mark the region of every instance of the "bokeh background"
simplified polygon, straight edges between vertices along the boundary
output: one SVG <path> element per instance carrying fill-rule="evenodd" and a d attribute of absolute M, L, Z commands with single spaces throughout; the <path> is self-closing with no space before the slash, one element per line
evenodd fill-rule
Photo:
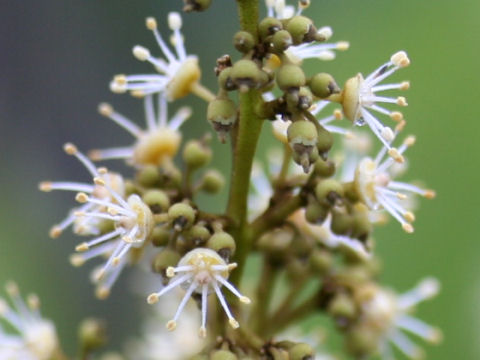
<path fill-rule="evenodd" d="M 163 21 L 169 11 L 181 9 L 181 0 L 28 0 L 0 2 L 0 282 L 15 278 L 24 291 L 35 291 L 41 296 L 44 314 L 54 319 L 67 351 L 73 353 L 75 346 L 76 326 L 83 317 L 91 315 L 107 318 L 113 348 L 137 331 L 144 301 L 123 291 L 129 286 L 124 275 L 107 302 L 97 301 L 87 280 L 89 268 L 73 269 L 67 260 L 77 240 L 68 233 L 55 241 L 47 237 L 49 226 L 61 219 L 72 204 L 72 194 L 43 194 L 36 190 L 39 180 L 89 180 L 78 163 L 64 154 L 61 147 L 64 142 L 73 141 L 82 149 L 128 144 L 129 136 L 96 113 L 99 101 L 110 101 L 122 113 L 143 121 L 142 107 L 130 97 L 110 94 L 107 84 L 115 73 L 151 70 L 133 58 L 130 48 L 139 43 L 155 49 L 153 37 L 144 27 L 144 17 L 152 15 Z M 480 21 L 480 4 L 479 0 L 435 1 L 402 0 L 314 0 L 308 14 L 320 25 L 331 25 L 335 33 L 333 40 L 349 40 L 352 48 L 329 63 L 311 61 L 309 71 L 329 71 L 341 83 L 359 71 L 368 73 L 399 49 L 408 50 L 413 66 L 402 71 L 398 79 L 411 79 L 412 87 L 408 93 L 409 107 L 404 111 L 409 122 L 406 131 L 417 135 L 418 143 L 410 152 L 411 166 L 407 176 L 411 179 L 422 179 L 439 194 L 435 201 L 422 201 L 414 235 L 406 235 L 393 223 L 375 232 L 384 266 L 382 282 L 404 292 L 427 274 L 437 276 L 444 285 L 440 296 L 419 308 L 419 317 L 443 328 L 445 339 L 441 347 L 427 347 L 429 359 L 480 359 L 480 274 L 479 203 L 480 128 L 479 115 L 480 77 L 478 72 Z M 237 28 L 234 0 L 216 0 L 208 13 L 184 15 L 184 31 L 189 52 L 200 56 L 206 85 L 215 88 L 213 69 L 217 57 L 225 53 L 237 56 L 231 45 L 231 36 Z M 205 105 L 190 96 L 184 102 L 195 107 L 195 116 L 185 127 L 186 137 L 200 135 L 208 128 L 204 115 Z M 229 156 L 216 142 L 215 163 L 228 172 Z M 224 194 L 203 206 L 221 211 L 226 203 Z"/>

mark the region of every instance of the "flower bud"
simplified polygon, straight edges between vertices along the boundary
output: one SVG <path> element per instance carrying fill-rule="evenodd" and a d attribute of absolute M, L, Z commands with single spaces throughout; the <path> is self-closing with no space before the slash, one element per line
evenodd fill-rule
<path fill-rule="evenodd" d="M 284 52 L 287 48 L 293 44 L 293 41 L 291 36 L 289 32 L 285 30 L 280 30 L 274 34 L 272 40 L 273 48 L 275 52 L 280 54 Z"/>
<path fill-rule="evenodd" d="M 160 172 L 158 167 L 154 165 L 147 165 L 143 167 L 137 173 L 137 180 L 140 185 L 144 187 L 149 188 L 154 187 L 160 184 L 161 180 L 161 177 Z"/>
<path fill-rule="evenodd" d="M 254 61 L 250 60 L 243 59 L 238 61 L 234 64 L 232 69 L 231 76 L 233 81 L 238 87 L 241 92 L 246 92 L 250 89 L 257 88 L 260 84 L 262 76 L 261 75 L 261 71 L 258 66 Z"/>
<path fill-rule="evenodd" d="M 150 236 L 153 245 L 157 247 L 167 246 L 171 236 L 171 232 L 169 228 L 163 225 L 159 225 L 155 227 L 154 227 Z"/>
<path fill-rule="evenodd" d="M 343 318 L 352 319 L 356 314 L 356 309 L 355 305 L 353 301 L 350 297 L 343 293 L 339 293 L 331 300 L 328 306 L 328 312 L 334 317 L 339 318 Z"/>
<path fill-rule="evenodd" d="M 206 146 L 207 145 L 197 140 L 191 140 L 186 143 L 184 148 L 183 155 L 183 160 L 188 167 L 194 170 L 204 166 L 208 164 L 212 157 L 212 153 L 211 149 Z"/>
<path fill-rule="evenodd" d="M 190 205 L 183 203 L 177 203 L 173 205 L 168 209 L 168 217 L 173 226 L 176 231 L 182 231 L 191 227 L 195 220 L 195 211 Z"/>
<path fill-rule="evenodd" d="M 373 230 L 373 226 L 370 220 L 369 215 L 369 209 L 365 204 L 361 203 L 357 203 L 354 207 L 353 220 L 353 231 L 352 236 L 364 242 L 366 241 L 369 235 Z"/>
<path fill-rule="evenodd" d="M 179 253 L 175 251 L 168 248 L 165 248 L 156 254 L 152 262 L 152 270 L 157 273 L 159 273 L 165 276 L 165 272 L 168 267 L 177 265 L 181 257 Z"/>
<path fill-rule="evenodd" d="M 183 9 L 185 12 L 198 11 L 203 11 L 207 9 L 211 4 L 211 0 L 183 0 L 185 5 L 184 5 Z"/>
<path fill-rule="evenodd" d="M 332 179 L 324 179 L 317 184 L 315 188 L 315 195 L 317 199 L 320 203 L 325 204 L 332 206 L 336 205 L 342 199 L 344 194 L 342 184 L 336 180 Z"/>
<path fill-rule="evenodd" d="M 268 37 L 275 34 L 278 31 L 283 29 L 283 27 L 282 22 L 278 19 L 271 17 L 267 17 L 260 21 L 258 28 L 259 34 L 261 39 L 264 40 Z"/>
<path fill-rule="evenodd" d="M 309 85 L 311 90 L 313 94 L 319 98 L 323 99 L 328 97 L 333 94 L 338 93 L 341 91 L 334 79 L 330 74 L 326 73 L 318 73 L 310 79 Z"/>
<path fill-rule="evenodd" d="M 367 356 L 374 353 L 377 351 L 380 339 L 378 338 L 378 334 L 375 329 L 369 326 L 365 325 L 356 326 L 347 332 L 346 339 L 346 345 L 349 353 L 357 357 L 369 357 Z"/>
<path fill-rule="evenodd" d="M 338 211 L 332 210 L 332 215 L 331 230 L 336 234 L 341 235 L 345 235 L 350 233 L 352 228 L 353 222 L 352 216 L 348 214 Z"/>
<path fill-rule="evenodd" d="M 316 273 L 322 275 L 328 272 L 331 268 L 333 263 L 333 259 L 331 254 L 325 250 L 319 249 L 314 249 L 310 256 L 309 260 L 310 268 Z"/>
<path fill-rule="evenodd" d="M 195 247 L 196 247 L 204 245 L 211 236 L 210 232 L 205 226 L 200 224 L 197 224 L 193 226 L 185 233 L 185 236 L 188 240 L 192 242 Z"/>
<path fill-rule="evenodd" d="M 316 147 L 317 137 L 317 130 L 314 124 L 307 121 L 301 120 L 291 123 L 287 130 L 287 139 L 293 151 L 293 157 L 296 162 L 303 167 L 304 171 L 307 173 L 310 167 L 311 163 L 315 161 L 318 156 L 318 151 Z"/>
<path fill-rule="evenodd" d="M 289 356 L 289 360 L 313 360 L 314 358 L 314 352 L 311 346 L 305 343 L 298 343 L 290 348 L 288 351 Z"/>
<path fill-rule="evenodd" d="M 80 323 L 78 334 L 80 343 L 82 347 L 84 352 L 90 352 L 95 350 L 103 346 L 107 343 L 106 327 L 104 321 L 98 319 L 92 318 L 87 318 Z"/>
<path fill-rule="evenodd" d="M 219 171 L 211 169 L 213 170 L 208 170 L 203 176 L 201 183 L 201 189 L 206 192 L 212 194 L 220 192 L 223 188 L 225 184 L 225 178 Z"/>
<path fill-rule="evenodd" d="M 325 159 L 327 158 L 327 155 L 333 145 L 334 141 L 334 138 L 332 134 L 322 126 L 320 125 L 317 130 L 318 137 L 317 142 L 317 148 L 320 156 Z"/>
<path fill-rule="evenodd" d="M 301 87 L 298 92 L 294 91 L 295 92 L 289 92 L 286 94 L 287 104 L 291 107 L 295 108 L 299 110 L 306 110 L 310 108 L 312 104 L 313 100 L 313 96 L 311 92 L 308 87 Z"/>
<path fill-rule="evenodd" d="M 207 113 L 207 118 L 217 133 L 220 141 L 223 143 L 225 143 L 227 135 L 236 121 L 237 113 L 236 107 L 233 101 L 227 98 L 216 98 L 208 104 Z"/>
<path fill-rule="evenodd" d="M 161 213 L 167 211 L 170 206 L 170 200 L 167 194 L 161 190 L 153 189 L 146 191 L 142 198 L 145 204 L 149 206 L 153 213 Z"/>
<path fill-rule="evenodd" d="M 312 41 L 314 36 L 315 36 L 316 30 L 313 25 L 312 20 L 306 17 L 302 16 L 295 16 L 290 20 L 289 20 L 286 26 L 286 30 L 291 34 L 293 42 L 296 46 L 304 42 Z"/>
<path fill-rule="evenodd" d="M 305 217 L 307 221 L 313 224 L 319 224 L 323 223 L 327 216 L 329 211 L 329 208 L 322 205 L 315 201 L 310 201 L 307 205 L 305 211 Z"/>
<path fill-rule="evenodd" d="M 306 79 L 303 70 L 299 66 L 291 64 L 284 65 L 278 70 L 276 78 L 277 85 L 284 91 L 291 91 L 299 88 L 305 85 Z"/>
<path fill-rule="evenodd" d="M 230 258 L 234 253 L 236 249 L 236 244 L 234 239 L 228 232 L 220 231 L 213 234 L 207 242 L 206 246 L 211 249 L 215 251 L 223 258 L 228 262 Z"/>
<path fill-rule="evenodd" d="M 199 354 L 195 355 L 192 357 L 188 359 L 190 360 L 209 360 L 209 356 L 204 354 Z"/>
<path fill-rule="evenodd" d="M 210 360 L 238 360 L 238 357 L 233 353 L 227 350 L 215 350 L 210 356 Z"/>
<path fill-rule="evenodd" d="M 237 87 L 235 83 L 233 81 L 231 76 L 232 74 L 232 67 L 225 67 L 218 75 L 218 83 L 220 88 L 226 91 L 231 91 L 236 89 Z"/>
<path fill-rule="evenodd" d="M 333 176 L 335 173 L 335 164 L 334 162 L 329 160 L 325 160 L 320 157 L 316 161 L 314 165 L 314 170 L 315 174 L 321 177 L 325 178 Z"/>
<path fill-rule="evenodd" d="M 235 34 L 234 39 L 234 45 L 236 49 L 240 52 L 245 53 L 247 53 L 253 49 L 255 45 L 255 40 L 252 34 L 248 32 L 244 31 L 240 31 Z"/>

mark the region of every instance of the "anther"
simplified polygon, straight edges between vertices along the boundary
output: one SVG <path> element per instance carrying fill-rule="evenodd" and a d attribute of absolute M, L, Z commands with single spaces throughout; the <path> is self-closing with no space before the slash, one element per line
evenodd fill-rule
<path fill-rule="evenodd" d="M 172 320 L 171 320 L 167 322 L 166 327 L 168 331 L 173 331 L 175 330 L 177 326 L 176 321 Z"/>
<path fill-rule="evenodd" d="M 404 223 L 403 225 L 402 223 L 402 227 L 405 232 L 409 233 L 413 233 L 414 231 L 414 229 L 412 225 L 408 223 Z"/>
<path fill-rule="evenodd" d="M 400 106 L 407 106 L 408 104 L 405 97 L 398 97 L 397 100 L 397 104 Z"/>
<path fill-rule="evenodd" d="M 69 155 L 73 155 L 77 153 L 78 151 L 76 147 L 76 146 L 71 143 L 65 143 L 63 149 L 64 147 L 64 151 Z"/>
<path fill-rule="evenodd" d="M 108 117 L 109 117 L 113 114 L 114 110 L 112 106 L 110 104 L 106 103 L 100 103 L 98 107 L 98 112 L 102 115 Z"/>
<path fill-rule="evenodd" d="M 152 30 L 152 31 L 156 29 L 157 29 L 157 22 L 155 18 L 153 17 L 149 17 L 147 18 L 146 19 L 146 25 L 147 29 Z"/>
<path fill-rule="evenodd" d="M 57 225 L 56 225 L 52 227 L 49 232 L 49 236 L 52 238 L 57 238 L 61 235 L 62 231 L 63 231 L 61 227 Z"/>
<path fill-rule="evenodd" d="M 76 246 L 75 250 L 79 252 L 83 252 L 88 250 L 89 249 L 89 245 L 85 242 L 82 243 L 77 246 Z"/>
<path fill-rule="evenodd" d="M 151 55 L 149 50 L 143 46 L 137 45 L 132 49 L 133 54 L 138 60 L 142 61 L 146 61 Z"/>
<path fill-rule="evenodd" d="M 147 297 L 147 301 L 149 305 L 154 304 L 158 302 L 159 298 L 159 296 L 155 293 L 151 294 Z"/>
<path fill-rule="evenodd" d="M 48 181 L 44 181 L 46 182 L 41 182 L 38 186 L 39 190 L 44 192 L 48 192 L 52 190 L 52 183 Z"/>
<path fill-rule="evenodd" d="M 75 200 L 80 203 L 84 203 L 88 202 L 89 198 L 88 195 L 82 192 L 78 193 L 77 193 L 75 197 Z"/>
<path fill-rule="evenodd" d="M 175 268 L 170 266 L 166 270 L 166 276 L 170 278 L 175 276 Z"/>

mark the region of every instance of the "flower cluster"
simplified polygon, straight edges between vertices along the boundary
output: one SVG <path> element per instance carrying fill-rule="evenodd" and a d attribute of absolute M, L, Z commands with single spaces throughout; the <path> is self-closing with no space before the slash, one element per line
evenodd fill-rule
<path fill-rule="evenodd" d="M 6 290 L 11 302 L 11 307 L 5 299 L 0 298 L 0 359 L 45 360 L 53 359 L 52 357 L 58 349 L 58 340 L 55 328 L 52 322 L 42 317 L 39 311 L 40 303 L 37 295 L 28 295 L 26 303 L 21 297 L 17 285 L 10 281 L 6 286 Z M 2 325 L 2 319 L 6 325 L 5 329 Z M 14 330 L 9 332 L 8 327 Z"/>
<path fill-rule="evenodd" d="M 379 96 L 381 92 L 409 89 L 409 82 L 382 84 L 384 80 L 411 63 L 405 51 L 399 51 L 367 77 L 357 73 L 341 88 L 329 72 L 306 73 L 303 66 L 305 61 L 334 60 L 336 51 L 348 50 L 348 42 L 329 43 L 334 31 L 328 26 L 317 27 L 304 13 L 311 1 L 300 0 L 296 8 L 281 0 L 265 0 L 267 17 L 244 22 L 232 41 L 242 58 L 225 55 L 217 59 L 215 70 L 219 87 L 214 93 L 202 85 L 198 58 L 187 53 L 180 14 L 168 13 L 168 26 L 172 32 L 168 40 L 160 34 L 155 18 L 147 17 L 146 26 L 153 34 L 162 54 L 157 58 L 145 47 L 138 45 L 133 48 L 134 57 L 153 66 L 156 74 L 116 75 L 109 86 L 114 93 L 130 92 L 144 106 L 145 127 L 117 112 L 110 104 L 100 103 L 98 111 L 135 137 L 131 145 L 91 150 L 86 156 L 70 143 L 64 146 L 65 152 L 79 160 L 90 176 L 89 182 L 41 182 L 41 191 L 64 190 L 74 192 L 77 204 L 49 234 L 58 238 L 68 227 L 87 240 L 76 245 L 70 262 L 77 267 L 92 259 L 99 261 L 91 276 L 98 298 L 106 299 L 123 270 L 136 265 L 154 273 L 156 282 L 141 293 L 153 307 L 168 331 L 181 330 L 173 336 L 149 320 L 145 336 L 126 351 L 131 358 L 158 359 L 193 357 L 197 359 L 313 359 L 315 353 L 327 354 L 304 339 L 279 341 L 277 335 L 292 327 L 300 330 L 304 317 L 320 311 L 329 315 L 346 339 L 346 352 L 361 359 L 380 352 L 385 359 L 392 359 L 390 343 L 411 358 L 418 358 L 420 351 L 401 331 L 408 331 L 430 342 L 440 339 L 438 330 L 409 315 L 414 305 L 437 294 L 439 284 L 430 278 L 405 295 L 397 295 L 376 283 L 379 269 L 372 233 L 381 221 L 392 216 L 408 234 L 412 232 L 416 197 L 434 198 L 435 192 L 397 179 L 407 168 L 406 150 L 415 143 L 414 135 L 398 140 L 406 124 L 402 114 L 390 106 L 407 106 L 405 97 Z M 219 205 L 214 212 L 206 211 L 199 194 L 211 196 L 220 192 L 225 182 L 222 172 L 210 166 L 213 154 L 211 133 L 185 141 L 180 128 L 193 112 L 187 106 L 171 112 L 177 99 L 194 95 L 207 102 L 205 117 L 222 143 L 231 142 L 233 153 L 228 204 L 224 213 Z M 268 167 L 254 157 L 264 120 L 271 121 L 272 141 L 278 140 L 280 148 L 267 153 Z M 33 353 L 41 351 L 29 342 L 30 335 L 1 302 L 0 314 L 22 333 L 11 341 Z M 135 176 L 125 177 L 97 163 L 114 159 L 124 159 Z M 184 0 L 186 12 L 207 10 L 212 0 Z M 373 114 L 385 115 L 397 123 L 392 130 Z M 372 138 L 380 139 L 381 149 L 372 155 Z M 99 343 L 84 345 L 86 359 Z M 242 14 L 253 2 L 238 2 Z M 24 305 L 16 305 L 21 317 L 28 317 Z M 351 130 L 352 123 L 370 130 Z M 49 352 L 56 343 L 50 335 Z M 0 333 L 0 352 L 3 339 L 11 339 Z M 199 336 L 192 339 L 192 327 Z"/>

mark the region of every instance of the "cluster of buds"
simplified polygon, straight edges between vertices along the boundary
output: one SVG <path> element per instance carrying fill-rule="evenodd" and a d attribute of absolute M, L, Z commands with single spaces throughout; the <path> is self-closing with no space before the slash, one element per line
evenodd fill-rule
<path fill-rule="evenodd" d="M 145 300 L 160 309 L 168 331 L 182 328 L 182 319 L 192 315 L 188 308 L 191 298 L 199 310 L 195 351 L 199 351 L 198 338 L 209 342 L 191 359 L 202 360 L 268 359 L 283 360 L 312 360 L 318 350 L 304 339 L 279 341 L 278 335 L 291 324 L 298 327 L 303 317 L 319 310 L 329 314 L 346 339 L 347 351 L 357 357 L 366 357 L 379 352 L 388 358 L 391 343 L 413 359 L 421 353 L 399 330 L 408 331 L 428 341 L 436 341 L 441 337 L 438 330 L 406 314 L 419 302 L 434 296 L 440 286 L 430 278 L 405 295 L 397 295 L 375 283 L 379 269 L 372 237 L 375 225 L 390 215 L 409 233 L 413 232 L 415 195 L 433 198 L 434 192 L 396 179 L 406 168 L 405 150 L 414 144 L 416 138 L 408 135 L 397 148 L 397 136 L 405 126 L 404 114 L 378 104 L 408 105 L 404 97 L 378 96 L 378 92 L 409 89 L 409 82 L 379 84 L 385 79 L 411 63 L 407 54 L 401 50 L 368 76 L 357 74 L 340 87 L 330 73 L 305 74 L 303 60 L 334 60 L 336 51 L 348 50 L 348 42 L 327 43 L 334 33 L 329 26 L 318 27 L 302 12 L 310 6 L 309 0 L 299 0 L 297 8 L 287 5 L 284 0 L 265 0 L 268 16 L 234 34 L 233 45 L 242 54 L 236 62 L 229 54 L 218 58 L 215 70 L 219 88 L 215 94 L 202 85 L 198 58 L 186 52 L 181 16 L 177 13 L 168 14 L 168 25 L 172 33 L 168 42 L 160 34 L 155 18 L 147 17 L 146 26 L 153 34 L 163 56 L 155 58 L 147 47 L 136 45 L 133 49 L 134 58 L 154 66 L 155 74 L 116 75 L 109 86 L 114 93 L 129 92 L 144 104 L 145 128 L 118 112 L 108 103 L 100 103 L 98 111 L 135 137 L 129 146 L 90 150 L 87 157 L 70 142 L 63 147 L 66 153 L 77 158 L 87 170 L 90 178 L 87 182 L 41 182 L 41 191 L 63 190 L 75 192 L 77 204 L 59 224 L 51 228 L 50 235 L 56 239 L 70 226 L 76 235 L 92 238 L 79 243 L 70 259 L 73 265 L 79 266 L 92 259 L 101 259 L 91 276 L 99 299 L 108 298 L 121 271 L 130 266 L 149 263 L 158 283 Z M 219 194 L 225 183 L 222 173 L 210 166 L 213 155 L 211 134 L 184 141 L 180 128 L 193 113 L 186 106 L 169 115 L 170 103 L 191 94 L 207 101 L 206 118 L 223 144 L 231 135 L 234 158 L 228 209 L 223 215 L 203 211 L 197 194 Z M 271 121 L 274 135 L 282 146 L 281 156 L 270 156 L 267 172 L 253 158 L 262 120 Z M 251 253 L 260 254 L 262 268 L 256 291 L 240 292 L 240 277 L 257 271 L 244 271 Z M 104 340 L 103 327 L 96 321 L 85 323 L 86 355 L 101 345 L 91 339 Z M 367 125 L 383 146 L 375 156 L 371 155 L 370 133 L 353 131 L 337 124 L 345 118 L 358 126 Z M 129 179 L 96 163 L 122 158 L 136 174 Z M 184 11 L 204 11 L 211 5 L 211 0 L 184 0 Z M 131 358 L 155 358 L 152 336 L 147 336 L 147 349 L 141 349 Z M 280 274 L 285 275 L 279 302 L 272 301 Z M 372 112 L 387 116 L 396 123 L 394 129 L 384 125 Z M 178 299 L 178 305 L 168 311 L 162 307 L 168 298 Z M 193 355 L 183 349 L 173 350 L 171 358 Z M 311 297 L 302 302 L 298 293 L 312 288 Z M 331 149 L 338 140 L 343 146 L 339 157 Z M 191 339 L 182 333 L 179 338 L 188 343 Z M 0 315 L 8 313 L 5 306 L 0 306 Z M 215 324 L 213 333 L 207 330 L 209 323 Z M 254 305 L 251 311 L 238 303 Z M 236 91 L 240 94 L 235 102 L 231 93 Z M 182 296 L 174 297 L 178 289 L 183 290 Z M 162 325 L 161 338 L 167 336 Z"/>

